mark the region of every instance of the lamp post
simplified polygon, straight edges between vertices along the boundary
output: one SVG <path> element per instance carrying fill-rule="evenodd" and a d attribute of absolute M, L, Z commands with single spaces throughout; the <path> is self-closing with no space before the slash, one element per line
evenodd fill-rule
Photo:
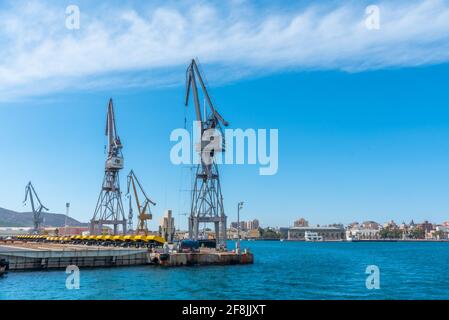
<path fill-rule="evenodd" d="M 238 237 L 237 244 L 238 252 L 240 252 L 240 211 L 243 207 L 244 202 L 239 202 L 238 205 L 238 223 L 237 233 Z"/>

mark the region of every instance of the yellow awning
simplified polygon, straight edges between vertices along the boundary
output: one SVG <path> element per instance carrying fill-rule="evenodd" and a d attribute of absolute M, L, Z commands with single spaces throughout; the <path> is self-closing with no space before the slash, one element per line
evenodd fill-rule
<path fill-rule="evenodd" d="M 157 242 L 161 244 L 164 244 L 166 242 L 164 238 L 159 236 L 151 235 L 147 236 L 146 237 L 146 241 L 152 241 Z"/>

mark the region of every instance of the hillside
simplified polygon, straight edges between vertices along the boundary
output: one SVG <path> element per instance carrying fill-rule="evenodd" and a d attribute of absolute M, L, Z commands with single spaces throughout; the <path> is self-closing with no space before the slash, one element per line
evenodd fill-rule
<path fill-rule="evenodd" d="M 0 208 L 0 227 L 33 227 L 33 214 L 30 212 L 17 212 L 10 210 Z M 65 224 L 65 218 L 66 218 L 64 214 L 50 213 L 44 213 L 42 214 L 44 221 L 43 225 L 46 227 L 52 226 L 53 227 L 63 227 Z M 68 217 L 67 222 L 69 226 L 86 226 L 89 224 L 80 222 L 75 219 Z"/>

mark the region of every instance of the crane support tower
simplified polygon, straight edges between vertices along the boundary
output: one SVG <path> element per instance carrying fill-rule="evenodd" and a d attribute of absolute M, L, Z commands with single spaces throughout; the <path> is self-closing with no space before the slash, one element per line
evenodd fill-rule
<path fill-rule="evenodd" d="M 42 210 L 50 211 L 49 210 L 49 209 L 44 206 L 41 202 L 31 182 L 30 182 L 26 185 L 25 192 L 25 196 L 24 203 L 25 205 L 28 199 L 30 202 L 33 215 L 33 233 L 35 234 L 39 234 L 43 220 L 42 215 Z"/>
<path fill-rule="evenodd" d="M 118 234 L 120 224 L 122 227 L 122 233 L 126 235 L 126 221 L 124 212 L 120 187 L 119 172 L 124 168 L 124 159 L 121 151 L 123 147 L 119 137 L 117 134 L 113 103 L 111 98 L 108 105 L 106 128 L 105 134 L 108 139 L 108 153 L 105 165 L 105 173 L 101 190 L 90 226 L 90 234 L 103 234 L 103 226 L 112 225 L 114 234 Z"/>
<path fill-rule="evenodd" d="M 199 153 L 201 161 L 196 170 L 195 179 L 192 196 L 191 211 L 189 219 L 189 237 L 197 241 L 199 237 L 199 223 L 213 223 L 215 226 L 215 237 L 217 246 L 225 246 L 227 223 L 227 218 L 224 211 L 223 200 L 218 169 L 215 159 L 215 153 L 224 151 L 224 147 L 217 150 L 209 148 L 204 143 L 201 138 L 206 131 L 215 130 L 219 130 L 222 134 L 221 124 L 228 127 L 228 124 L 218 112 L 214 106 L 208 93 L 196 61 L 193 59 L 186 72 L 186 91 L 185 106 L 188 107 L 190 93 L 192 90 L 193 100 L 195 107 L 197 122 L 199 126 L 200 140 L 197 144 L 197 152 Z M 197 79 L 201 87 L 203 99 L 210 108 L 208 113 L 205 105 L 202 113 L 198 90 Z M 207 153 L 209 157 L 210 161 L 204 161 L 202 155 Z"/>
<path fill-rule="evenodd" d="M 132 189 L 138 212 L 138 224 L 136 234 L 143 235 L 148 235 L 148 230 L 147 221 L 152 220 L 152 215 L 150 205 L 154 206 L 157 204 L 148 197 L 138 179 L 133 170 L 131 170 L 128 176 L 128 184 L 127 193 L 131 200 L 131 187 Z M 139 189 L 144 201 L 140 203 L 139 197 L 139 193 Z M 132 214 L 132 208 L 130 202 L 130 211 Z"/>

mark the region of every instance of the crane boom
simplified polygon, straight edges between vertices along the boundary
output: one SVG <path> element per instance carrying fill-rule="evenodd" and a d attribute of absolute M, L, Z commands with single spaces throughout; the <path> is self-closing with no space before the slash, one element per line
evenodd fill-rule
<path fill-rule="evenodd" d="M 186 94 L 185 101 L 185 105 L 188 106 L 190 94 L 190 88 L 192 88 L 197 120 L 201 122 L 201 133 L 205 130 L 210 128 L 214 128 L 220 123 L 227 127 L 229 124 L 218 112 L 214 106 L 207 90 L 195 59 L 192 59 L 191 63 L 187 69 Z M 201 107 L 199 99 L 198 89 L 196 81 L 196 77 L 197 75 L 204 96 L 209 107 L 212 113 L 210 119 L 207 118 L 207 115 L 204 115 L 204 120 L 201 111 Z M 203 127 L 204 123 L 209 120 L 211 120 L 210 127 Z"/>

